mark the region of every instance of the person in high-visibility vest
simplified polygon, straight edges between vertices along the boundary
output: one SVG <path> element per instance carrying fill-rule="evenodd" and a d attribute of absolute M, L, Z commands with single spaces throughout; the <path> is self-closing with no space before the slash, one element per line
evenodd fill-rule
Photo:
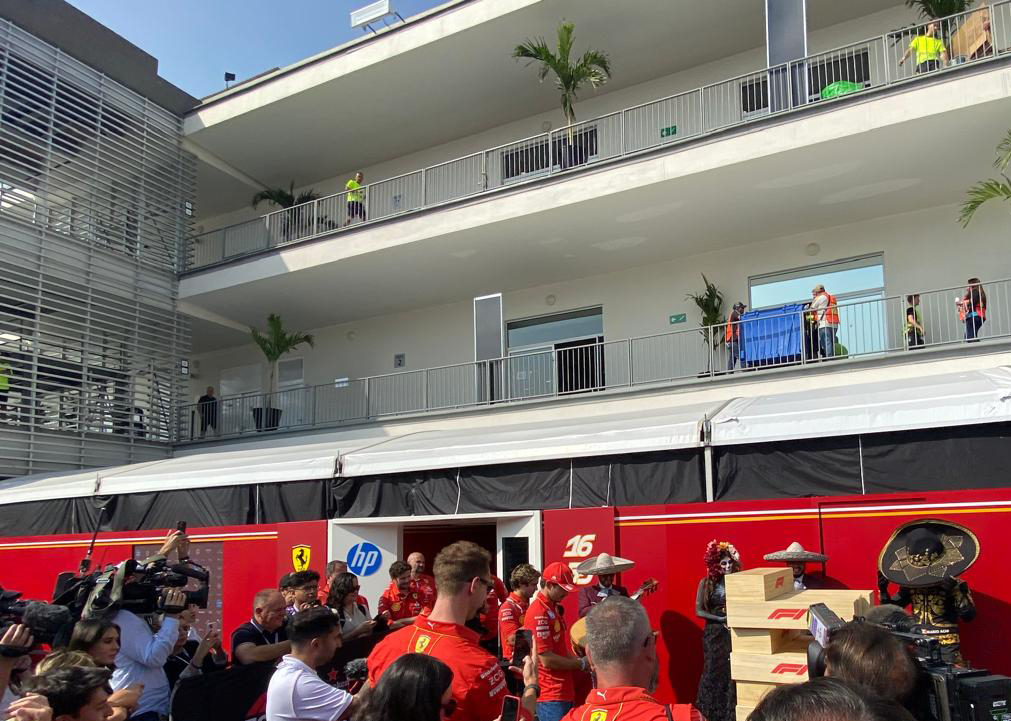
<path fill-rule="evenodd" d="M 899 62 L 901 67 L 907 58 L 914 53 L 916 63 L 915 70 L 917 74 L 933 71 L 947 64 L 948 57 L 947 50 L 942 40 L 937 37 L 938 31 L 938 26 L 936 22 L 932 22 L 927 25 L 925 34 L 914 36 Z"/>
<path fill-rule="evenodd" d="M 350 179 L 346 182 L 347 218 L 345 225 L 350 224 L 353 218 L 357 217 L 362 221 L 366 221 L 365 198 L 365 191 L 362 184 L 364 178 L 363 174 L 360 170 Z"/>
<path fill-rule="evenodd" d="M 740 354 L 741 322 L 741 313 L 745 310 L 746 306 L 743 302 L 736 302 L 732 308 L 732 310 L 727 319 L 725 335 L 725 340 L 727 351 L 727 371 L 733 371 Z"/>
<path fill-rule="evenodd" d="M 839 324 L 839 312 L 836 298 L 827 292 L 822 284 L 817 284 L 812 290 L 813 299 L 809 309 L 813 315 L 817 325 L 818 333 L 818 343 L 821 357 L 830 358 L 835 356 L 835 345 Z"/>
<path fill-rule="evenodd" d="M 0 412 L 6 411 L 9 393 L 10 383 L 9 379 L 10 373 L 10 368 L 6 361 L 0 359 Z"/>

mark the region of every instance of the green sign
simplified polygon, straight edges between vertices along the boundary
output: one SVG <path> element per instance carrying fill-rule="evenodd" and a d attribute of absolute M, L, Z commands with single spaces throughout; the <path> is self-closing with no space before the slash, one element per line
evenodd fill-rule
<path fill-rule="evenodd" d="M 669 316 L 669 322 L 671 325 L 678 324 L 686 322 L 686 316 L 685 312 L 680 314 L 673 314 Z"/>
<path fill-rule="evenodd" d="M 677 125 L 673 125 L 668 127 L 660 129 L 660 137 L 663 138 L 675 136 L 677 133 Z"/>

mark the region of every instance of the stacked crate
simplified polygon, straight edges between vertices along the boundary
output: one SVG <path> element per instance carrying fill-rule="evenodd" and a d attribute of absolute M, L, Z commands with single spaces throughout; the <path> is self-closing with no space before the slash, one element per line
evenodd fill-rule
<path fill-rule="evenodd" d="M 732 641 L 731 674 L 737 688 L 737 721 L 744 721 L 764 694 L 776 686 L 787 683 L 798 683 L 808 680 L 807 648 L 810 641 L 808 609 L 812 604 L 823 603 L 844 620 L 864 615 L 873 602 L 872 591 L 844 590 L 794 590 L 792 570 L 787 568 L 757 568 L 725 576 L 728 624 Z"/>

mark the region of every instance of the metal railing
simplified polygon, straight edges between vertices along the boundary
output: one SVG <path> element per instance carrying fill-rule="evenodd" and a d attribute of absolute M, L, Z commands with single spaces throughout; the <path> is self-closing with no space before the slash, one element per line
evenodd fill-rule
<path fill-rule="evenodd" d="M 193 270 L 288 244 L 333 233 L 347 228 L 435 206 L 512 185 L 716 133 L 770 116 L 943 72 L 965 64 L 995 59 L 1011 49 L 1011 0 L 880 35 L 782 65 L 767 68 L 492 148 L 362 187 L 362 201 L 353 201 L 345 191 L 190 238 L 183 270 Z M 911 56 L 900 64 L 908 48 Z"/>
<path fill-rule="evenodd" d="M 976 323 L 961 306 L 969 290 L 962 286 L 838 303 L 838 324 L 823 331 L 811 311 L 798 305 L 796 310 L 756 314 L 739 321 L 673 332 L 543 351 L 519 353 L 491 360 L 456 364 L 260 394 L 219 399 L 214 410 L 193 403 L 180 408 L 177 439 L 183 442 L 210 436 L 235 436 L 265 431 L 334 426 L 408 414 L 501 404 L 696 379 L 706 381 L 736 373 L 823 362 L 838 359 L 914 352 L 923 348 L 973 342 Z M 985 319 L 978 327 L 978 339 L 1011 338 L 1011 279 L 982 283 L 982 293 L 972 291 L 978 311 L 985 296 Z"/>

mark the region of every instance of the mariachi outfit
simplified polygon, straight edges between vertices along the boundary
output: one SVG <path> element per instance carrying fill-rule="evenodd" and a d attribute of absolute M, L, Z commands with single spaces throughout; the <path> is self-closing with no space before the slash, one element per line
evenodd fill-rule
<path fill-rule="evenodd" d="M 740 555 L 731 543 L 713 540 L 707 546 L 705 557 L 708 575 L 700 581 L 696 602 L 696 615 L 706 620 L 703 636 L 703 668 L 694 705 L 708 721 L 733 721 L 736 711 L 736 687 L 731 678 L 730 658 L 731 648 L 731 637 L 727 627 L 726 592 L 724 576 L 718 562 L 725 556 L 734 561 L 734 571 L 740 570 Z"/>
<path fill-rule="evenodd" d="M 976 536 L 967 528 L 947 521 L 927 519 L 911 522 L 899 527 L 892 535 L 878 558 L 880 603 L 892 603 L 901 607 L 911 606 L 913 620 L 920 632 L 938 641 L 943 660 L 952 663 L 963 664 L 958 627 L 959 621 L 971 621 L 977 613 L 968 584 L 958 578 L 978 557 L 980 549 Z M 899 592 L 893 595 L 888 594 L 888 581 L 899 585 Z"/>
<path fill-rule="evenodd" d="M 823 563 L 828 560 L 826 555 L 805 550 L 801 544 L 795 541 L 790 544 L 786 549 L 764 555 L 764 560 L 789 564 Z M 810 589 L 819 589 L 825 587 L 820 578 L 806 574 L 806 570 L 798 576 L 794 575 L 794 590 L 798 591 Z"/>
<path fill-rule="evenodd" d="M 635 566 L 634 561 L 602 553 L 595 557 L 583 562 L 575 570 L 580 574 L 586 576 L 614 575 L 629 570 Z M 615 583 L 608 587 L 600 584 L 598 579 L 598 583 L 590 586 L 585 586 L 580 590 L 578 598 L 578 613 L 579 619 L 585 617 L 592 607 L 611 596 L 621 596 L 628 597 L 629 593 L 626 588 Z"/>

